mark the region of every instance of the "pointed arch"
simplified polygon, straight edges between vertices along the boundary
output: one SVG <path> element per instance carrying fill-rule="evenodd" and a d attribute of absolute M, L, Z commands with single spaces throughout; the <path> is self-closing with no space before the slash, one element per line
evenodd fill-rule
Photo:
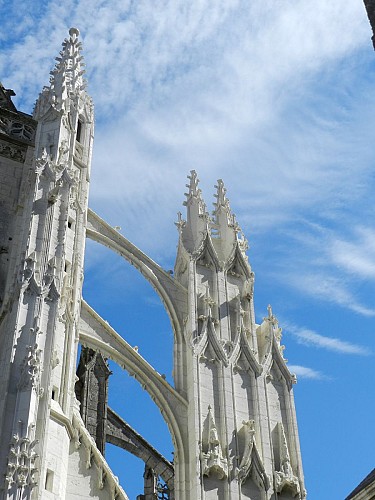
<path fill-rule="evenodd" d="M 183 323 L 183 318 L 188 314 L 183 305 L 188 304 L 187 295 L 187 289 L 164 270 L 155 262 L 90 209 L 88 209 L 87 216 L 87 221 L 86 236 L 91 239 L 107 247 L 117 253 L 124 258 L 138 270 L 154 289 L 163 303 L 169 317 L 175 338 L 175 355 L 176 359 L 175 366 L 180 367 L 184 367 L 182 347 L 185 342 L 181 326 Z M 182 390 L 185 386 L 184 382 L 186 375 L 182 369 L 175 372 L 175 382 L 176 388 Z"/>
<path fill-rule="evenodd" d="M 205 254 L 208 255 L 214 267 L 216 272 L 220 269 L 221 266 L 218 255 L 214 246 L 211 235 L 210 235 L 208 229 L 205 236 L 202 241 L 201 245 L 199 247 L 194 253 L 196 263 L 205 258 Z"/>
<path fill-rule="evenodd" d="M 90 209 L 88 209 L 87 218 L 87 226 L 86 233 L 87 237 L 109 248 L 119 254 L 134 266 L 153 287 L 162 301 L 170 318 L 174 333 L 178 341 L 182 341 L 182 334 L 180 326 L 180 314 L 181 305 L 177 306 L 178 301 L 187 301 L 187 290 L 168 273 L 149 257 L 123 236 L 115 229 L 108 224 Z"/>
<path fill-rule="evenodd" d="M 247 279 L 252 279 L 252 273 L 250 265 L 244 253 L 240 249 L 238 240 L 237 240 L 234 247 L 232 254 L 229 258 L 227 262 L 227 273 L 235 276 L 239 275 Z"/>
<path fill-rule="evenodd" d="M 185 461 L 187 451 L 184 446 L 187 441 L 186 431 L 187 427 L 186 419 L 188 403 L 142 356 L 135 350 L 105 321 L 86 303 L 82 300 L 79 328 L 79 340 L 82 345 L 92 348 L 112 360 L 125 370 L 138 381 L 158 407 L 170 431 L 176 452 L 175 458 L 181 462 Z M 181 477 L 176 477 L 176 490 L 186 479 Z M 178 468 L 176 472 L 183 471 L 185 468 Z"/>
<path fill-rule="evenodd" d="M 277 341 L 274 335 L 273 336 L 269 346 L 269 350 L 264 365 L 264 372 L 268 375 L 270 372 L 274 362 L 277 367 L 279 371 L 282 375 L 289 390 L 291 389 L 295 379 L 290 372 L 282 355 L 280 351 L 280 346 Z"/>

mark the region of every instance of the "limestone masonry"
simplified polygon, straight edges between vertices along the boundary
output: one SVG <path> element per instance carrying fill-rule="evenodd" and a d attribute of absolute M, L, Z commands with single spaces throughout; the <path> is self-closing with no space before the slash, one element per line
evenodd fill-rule
<path fill-rule="evenodd" d="M 254 276 L 246 254 L 247 244 L 229 204 L 223 182 L 219 179 L 213 213 L 209 214 L 203 200 L 195 171 L 190 173 L 186 199 L 186 216 L 178 215 L 179 240 L 174 275 L 168 273 L 87 207 L 94 131 L 93 104 L 85 89 L 78 29 L 71 28 L 51 74 L 50 85 L 42 89 L 32 116 L 19 112 L 12 103 L 13 91 L 0 87 L 0 499 L 119 500 L 128 498 L 104 458 L 106 443 L 116 444 L 145 461 L 144 492 L 137 499 L 216 500 L 282 500 L 306 498 L 292 388 L 295 378 L 286 367 L 278 322 L 270 306 L 262 324 L 256 324 L 253 303 Z M 169 314 L 174 334 L 174 388 L 82 299 L 83 266 L 86 237 L 103 244 L 130 261 L 154 287 Z M 111 358 L 139 381 L 158 406 L 170 430 L 175 449 L 174 462 L 169 462 L 107 405 L 109 371 L 106 359 Z M 77 372 L 78 343 L 82 346 Z"/>

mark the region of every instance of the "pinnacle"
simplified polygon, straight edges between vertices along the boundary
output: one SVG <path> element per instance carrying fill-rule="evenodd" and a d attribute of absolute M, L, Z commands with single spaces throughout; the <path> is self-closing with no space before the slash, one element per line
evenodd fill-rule
<path fill-rule="evenodd" d="M 50 80 L 51 88 L 56 96 L 62 98 L 66 95 L 73 93 L 79 92 L 85 88 L 85 82 L 82 75 L 86 72 L 82 68 L 84 65 L 81 53 L 82 44 L 78 41 L 79 31 L 77 28 L 72 27 L 69 31 L 69 38 L 65 39 L 62 45 L 62 49 L 56 59 L 56 63 L 55 67 L 51 72 L 51 76 Z"/>
<path fill-rule="evenodd" d="M 216 191 L 215 195 L 216 201 L 214 204 L 215 207 L 213 213 L 214 219 L 216 224 L 220 225 L 221 216 L 224 212 L 227 225 L 233 228 L 238 234 L 241 230 L 237 221 L 235 215 L 231 210 L 228 198 L 226 196 L 227 191 L 225 187 L 222 179 L 218 179 L 216 186 L 215 184 Z"/>
<path fill-rule="evenodd" d="M 217 202 L 214 205 L 218 208 L 220 205 L 225 207 L 228 205 L 229 201 L 226 197 L 226 191 L 227 191 L 224 185 L 224 183 L 222 179 L 217 180 L 217 185 L 215 185 L 216 190 L 217 188 L 217 192 L 214 196 L 217 198 Z"/>
<path fill-rule="evenodd" d="M 187 206 L 193 203 L 198 205 L 199 209 L 199 214 L 203 216 L 203 215 L 207 215 L 206 206 L 202 197 L 202 193 L 200 188 L 198 187 L 199 183 L 199 178 L 198 180 L 197 174 L 195 170 L 191 170 L 190 174 L 187 178 L 190 180 L 189 184 L 185 184 L 189 191 L 185 195 L 187 199 L 183 204 Z"/>
<path fill-rule="evenodd" d="M 193 196 L 197 198 L 201 199 L 201 191 L 198 187 L 199 181 L 197 174 L 195 170 L 191 170 L 190 174 L 187 179 L 190 179 L 190 183 L 185 186 L 189 189 L 188 193 L 185 193 L 185 195 L 188 199 Z"/>
<path fill-rule="evenodd" d="M 214 202 L 215 210 L 214 208 L 213 215 L 216 216 L 216 220 L 221 209 L 224 209 L 227 213 L 228 218 L 232 216 L 229 201 L 226 196 L 227 191 L 224 185 L 224 183 L 222 179 L 218 179 L 217 183 L 217 185 L 213 186 L 216 188 L 215 199 L 216 197 L 216 202 Z"/>

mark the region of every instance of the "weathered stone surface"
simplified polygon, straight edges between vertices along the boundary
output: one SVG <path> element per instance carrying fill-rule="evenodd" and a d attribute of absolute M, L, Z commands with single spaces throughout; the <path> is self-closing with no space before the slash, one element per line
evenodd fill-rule
<path fill-rule="evenodd" d="M 107 430 L 108 385 L 108 378 L 111 373 L 104 357 L 99 353 L 88 348 L 82 347 L 77 373 L 78 379 L 75 386 L 76 397 L 80 403 L 80 412 L 84 423 L 88 431 L 95 441 L 98 448 L 104 456 Z"/>

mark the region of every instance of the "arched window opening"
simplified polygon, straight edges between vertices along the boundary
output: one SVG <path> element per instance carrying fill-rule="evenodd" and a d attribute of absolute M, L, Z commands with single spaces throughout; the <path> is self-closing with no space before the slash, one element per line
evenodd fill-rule
<path fill-rule="evenodd" d="M 77 122 L 76 140 L 77 142 L 81 143 L 82 141 L 82 129 L 83 127 L 82 122 L 79 118 Z"/>

